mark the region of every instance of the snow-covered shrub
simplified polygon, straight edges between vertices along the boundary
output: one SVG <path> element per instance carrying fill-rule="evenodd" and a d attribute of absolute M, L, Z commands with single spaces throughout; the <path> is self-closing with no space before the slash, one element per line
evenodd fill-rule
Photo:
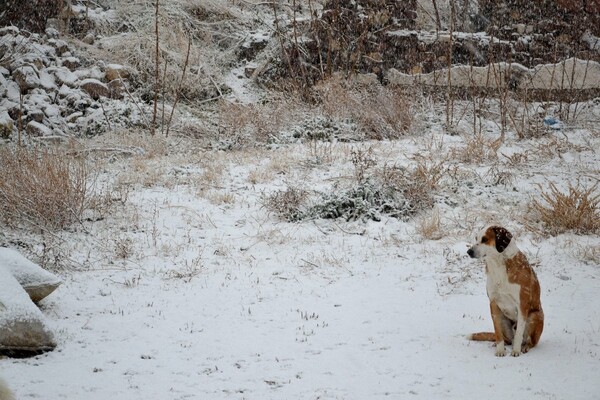
<path fill-rule="evenodd" d="M 409 217 L 423 210 L 432 208 L 434 204 L 434 196 L 445 170 L 441 163 L 428 163 L 420 159 L 414 167 L 404 168 L 386 166 L 382 169 L 376 169 L 368 151 L 360 153 L 354 153 L 352 161 L 355 167 L 355 176 L 356 182 L 349 190 L 339 193 L 326 194 L 322 196 L 322 203 L 313 207 L 309 214 L 315 215 L 320 218 L 335 218 L 342 217 L 348 220 L 365 219 L 380 220 L 382 214 L 401 219 Z"/>
<path fill-rule="evenodd" d="M 331 119 L 318 116 L 317 117 L 304 120 L 301 124 L 292 128 L 292 136 L 297 139 L 302 139 L 328 141 L 334 139 L 338 134 L 340 130 L 339 126 Z"/>
<path fill-rule="evenodd" d="M 350 142 L 363 140 L 364 138 L 357 124 L 350 120 L 345 120 L 317 114 L 304 118 L 304 119 L 290 129 L 282 132 L 282 140 L 299 141 L 306 142 L 310 141 L 333 142 Z"/>
<path fill-rule="evenodd" d="M 540 188 L 539 198 L 534 198 L 529 202 L 528 229 L 545 234 L 556 235 L 570 231 L 580 234 L 595 234 L 600 233 L 600 195 L 597 191 L 597 185 L 590 188 L 581 187 L 578 183 L 576 186 L 569 185 L 567 194 L 562 191 L 553 183 L 549 183 L 549 191 L 545 191 Z M 538 224 L 542 225 L 541 229 Z"/>
<path fill-rule="evenodd" d="M 309 219 L 331 219 L 342 218 L 349 221 L 360 220 L 371 220 L 378 221 L 385 215 L 402 220 L 424 210 L 434 207 L 434 196 L 438 189 L 439 183 L 446 171 L 442 162 L 435 163 L 418 160 L 415 166 L 408 168 L 392 167 L 376 168 L 376 163 L 370 148 L 365 150 L 352 150 L 351 159 L 355 169 L 352 183 L 343 187 L 334 186 L 331 190 L 324 192 L 315 191 L 311 193 L 295 188 L 289 187 L 285 190 L 276 192 L 267 198 L 264 204 L 267 209 L 274 212 L 280 217 L 291 222 Z"/>
<path fill-rule="evenodd" d="M 379 182 L 374 182 L 367 180 L 356 184 L 350 188 L 340 193 L 335 191 L 328 193 L 322 193 L 319 201 L 307 209 L 302 215 L 302 219 L 311 219 L 316 218 L 331 219 L 342 218 L 348 221 L 363 220 L 369 220 L 380 221 L 382 214 L 401 219 L 413 214 L 418 210 L 418 206 L 411 203 L 398 188 L 383 185 Z"/>
<path fill-rule="evenodd" d="M 64 228 L 80 218 L 84 210 L 90 206 L 94 198 L 89 188 L 92 173 L 85 160 L 46 150 L 19 148 L 0 148 L 0 221 L 11 226 L 15 226 L 25 223 L 41 229 L 55 230 Z"/>

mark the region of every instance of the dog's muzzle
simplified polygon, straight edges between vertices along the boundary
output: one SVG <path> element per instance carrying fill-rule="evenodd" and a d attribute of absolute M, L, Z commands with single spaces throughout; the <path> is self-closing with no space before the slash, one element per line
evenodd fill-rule
<path fill-rule="evenodd" d="M 475 258 L 475 254 L 473 249 L 471 247 L 467 252 L 467 253 L 471 258 Z"/>

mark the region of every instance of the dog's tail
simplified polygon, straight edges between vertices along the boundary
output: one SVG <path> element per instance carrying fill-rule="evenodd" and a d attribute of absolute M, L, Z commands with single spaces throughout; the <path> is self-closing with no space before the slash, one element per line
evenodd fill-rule
<path fill-rule="evenodd" d="M 0 400 L 15 400 L 15 398 L 12 392 L 8 387 L 5 381 L 1 378 L 0 379 Z"/>
<path fill-rule="evenodd" d="M 467 336 L 467 339 L 475 341 L 488 341 L 495 342 L 496 340 L 496 336 L 494 332 L 477 332 L 479 333 L 474 333 Z"/>

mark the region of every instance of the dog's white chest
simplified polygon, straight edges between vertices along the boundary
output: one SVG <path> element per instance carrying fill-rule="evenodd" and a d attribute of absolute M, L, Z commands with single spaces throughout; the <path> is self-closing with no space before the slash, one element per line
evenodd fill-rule
<path fill-rule="evenodd" d="M 495 301 L 498 306 L 502 311 L 504 315 L 516 322 L 517 318 L 520 295 L 520 285 L 509 282 L 505 266 L 503 264 L 491 262 L 487 266 L 487 290 L 488 296 L 491 301 Z"/>

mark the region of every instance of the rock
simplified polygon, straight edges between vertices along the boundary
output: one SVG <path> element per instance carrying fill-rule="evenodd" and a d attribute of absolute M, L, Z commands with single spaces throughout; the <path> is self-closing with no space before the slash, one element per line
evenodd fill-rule
<path fill-rule="evenodd" d="M 45 69 L 39 71 L 39 76 L 41 85 L 44 90 L 49 91 L 54 91 L 57 89 L 54 76 Z"/>
<path fill-rule="evenodd" d="M 101 97 L 110 97 L 111 92 L 108 86 L 98 80 L 90 78 L 91 79 L 86 79 L 81 82 L 79 86 L 86 92 L 95 100 L 99 99 Z"/>
<path fill-rule="evenodd" d="M 8 139 L 12 133 L 14 124 L 7 111 L 5 110 L 1 110 L 0 113 L 0 138 L 4 139 Z"/>
<path fill-rule="evenodd" d="M 46 23 L 46 33 L 48 29 L 53 29 L 51 30 L 58 32 L 59 34 L 61 30 L 64 29 L 64 24 L 57 18 L 48 18 L 47 22 Z"/>
<path fill-rule="evenodd" d="M 124 66 L 117 64 L 108 64 L 105 70 L 106 80 L 110 82 L 116 79 L 122 78 L 123 79 L 129 79 L 130 75 L 129 71 Z"/>
<path fill-rule="evenodd" d="M 39 110 L 36 110 L 34 111 L 29 112 L 28 117 L 32 120 L 39 123 L 42 123 L 43 120 L 45 115 L 43 114 L 45 113 Z"/>
<path fill-rule="evenodd" d="M 81 40 L 85 43 L 91 45 L 93 45 L 95 41 L 95 36 L 93 33 L 89 33 Z"/>
<path fill-rule="evenodd" d="M 248 61 L 254 60 L 259 52 L 263 50 L 268 44 L 270 39 L 269 35 L 263 33 L 251 32 L 243 43 L 238 51 L 238 57 L 240 60 L 244 59 Z"/>
<path fill-rule="evenodd" d="M 88 79 L 89 78 L 96 79 L 100 81 L 104 81 L 105 79 L 105 74 L 98 66 L 94 66 L 90 69 L 80 69 L 76 71 L 74 71 L 75 75 L 77 75 L 80 80 Z"/>
<path fill-rule="evenodd" d="M 0 247 L 0 266 L 4 266 L 14 277 L 28 294 L 32 301 L 37 303 L 54 291 L 62 282 L 58 277 L 29 260 L 17 251 L 12 249 Z"/>
<path fill-rule="evenodd" d="M 77 112 L 72 113 L 65 118 L 65 120 L 69 123 L 73 123 L 79 118 L 83 116 L 83 112 L 79 111 L 75 111 Z"/>
<path fill-rule="evenodd" d="M 44 352 L 53 350 L 56 346 L 56 342 L 43 314 L 30 299 L 26 292 L 5 266 L 0 265 L 0 354 L 19 357 L 36 355 Z"/>
<path fill-rule="evenodd" d="M 45 30 L 45 32 L 48 38 L 58 39 L 56 38 L 58 38 L 60 34 L 58 30 L 50 23 L 49 25 L 47 22 L 47 27 Z"/>
<path fill-rule="evenodd" d="M 19 34 L 20 32 L 18 28 L 14 26 L 5 26 L 7 27 L 0 28 L 0 36 L 8 35 L 10 34 L 15 36 Z"/>
<path fill-rule="evenodd" d="M 110 91 L 110 96 L 108 96 L 112 99 L 123 99 L 126 91 L 125 85 L 122 79 L 114 79 L 116 80 L 111 80 L 107 85 Z"/>
<path fill-rule="evenodd" d="M 48 136 L 52 135 L 52 130 L 48 127 L 40 123 L 34 121 L 30 121 L 27 125 L 26 130 L 27 134 L 31 136 L 39 137 Z"/>
<path fill-rule="evenodd" d="M 68 67 L 67 68 L 71 71 L 73 71 L 77 69 L 81 66 L 81 62 L 78 58 L 74 57 L 70 57 L 62 59 L 62 66 Z"/>
<path fill-rule="evenodd" d="M 14 70 L 12 75 L 16 82 L 17 82 L 22 93 L 25 93 L 31 89 L 38 88 L 41 86 L 41 83 L 35 67 L 27 65 L 28 66 L 22 66 Z"/>
<path fill-rule="evenodd" d="M 48 43 L 55 48 L 55 50 L 58 56 L 62 56 L 66 54 L 65 53 L 69 52 L 69 48 L 67 43 L 63 40 L 49 40 Z"/>
<path fill-rule="evenodd" d="M 47 69 L 52 71 L 60 84 L 64 84 L 72 88 L 76 87 L 79 79 L 76 74 L 75 74 L 65 67 L 55 67 Z"/>
<path fill-rule="evenodd" d="M 14 60 L 10 65 L 10 69 L 14 71 L 16 69 L 23 66 L 30 66 L 36 69 L 36 72 L 42 69 L 45 65 L 45 61 L 43 57 L 38 54 L 28 53 Z"/>

